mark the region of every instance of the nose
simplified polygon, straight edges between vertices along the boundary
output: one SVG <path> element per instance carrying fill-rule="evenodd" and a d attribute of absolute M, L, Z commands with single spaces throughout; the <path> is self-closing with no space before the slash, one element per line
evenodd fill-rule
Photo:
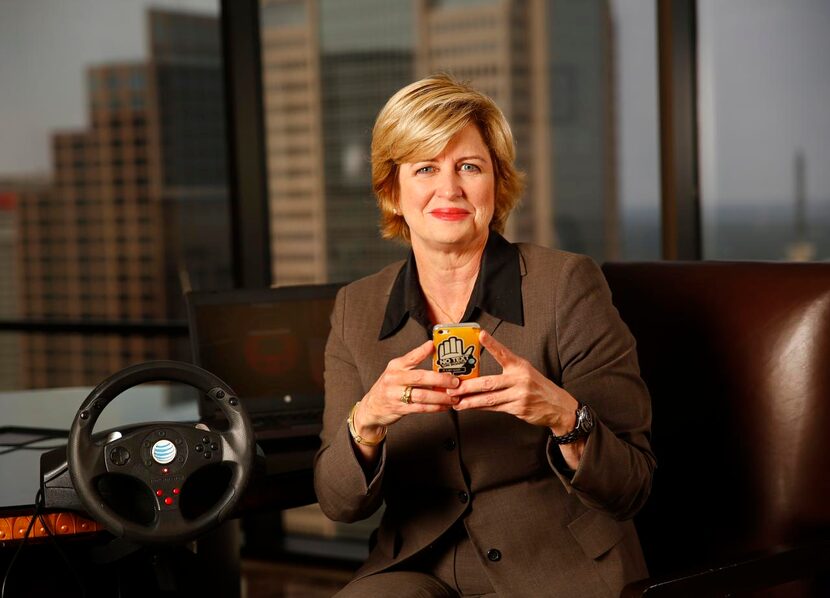
<path fill-rule="evenodd" d="M 459 198 L 464 194 L 461 185 L 461 180 L 459 174 L 454 169 L 450 169 L 450 171 L 444 170 L 439 178 L 438 182 L 437 195 L 442 198 L 449 199 Z"/>

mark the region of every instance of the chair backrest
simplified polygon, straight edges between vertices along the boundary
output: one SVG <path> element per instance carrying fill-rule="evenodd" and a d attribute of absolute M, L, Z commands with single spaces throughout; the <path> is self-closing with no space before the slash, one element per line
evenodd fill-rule
<path fill-rule="evenodd" d="M 695 566 L 809 538 L 830 529 L 830 263 L 662 262 L 657 263 L 608 263 L 603 268 L 617 307 L 636 338 L 642 375 L 652 394 L 653 416 L 652 439 L 658 462 L 651 498 L 636 521 L 652 575 L 676 572 L 679 564 Z"/>

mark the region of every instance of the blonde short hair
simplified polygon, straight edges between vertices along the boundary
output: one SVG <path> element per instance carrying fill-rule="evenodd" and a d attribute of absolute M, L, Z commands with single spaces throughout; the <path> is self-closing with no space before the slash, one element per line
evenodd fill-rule
<path fill-rule="evenodd" d="M 453 137 L 470 123 L 476 124 L 489 150 L 494 167 L 495 189 L 494 212 L 489 229 L 502 233 L 508 216 L 519 200 L 524 188 L 523 174 L 514 167 L 515 145 L 511 130 L 502 112 L 491 98 L 446 74 L 438 74 L 408 85 L 393 95 L 379 113 L 373 129 L 371 151 L 373 188 L 381 214 L 380 228 L 383 238 L 410 241 L 409 227 L 397 209 L 399 190 L 398 177 L 400 164 L 433 158 L 441 153 Z"/>

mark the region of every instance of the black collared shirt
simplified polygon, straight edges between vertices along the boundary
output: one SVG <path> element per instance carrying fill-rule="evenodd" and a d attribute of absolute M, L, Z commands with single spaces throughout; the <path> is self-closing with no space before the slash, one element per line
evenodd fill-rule
<path fill-rule="evenodd" d="M 521 280 L 520 257 L 518 249 L 494 231 L 490 231 L 484 251 L 478 276 L 461 322 L 475 321 L 481 310 L 503 320 L 523 326 L 523 306 L 521 294 Z M 401 329 L 409 316 L 422 325 L 431 337 L 432 327 L 425 299 L 420 286 L 414 253 L 410 251 L 407 261 L 401 269 L 392 287 L 378 340 L 388 337 Z"/>

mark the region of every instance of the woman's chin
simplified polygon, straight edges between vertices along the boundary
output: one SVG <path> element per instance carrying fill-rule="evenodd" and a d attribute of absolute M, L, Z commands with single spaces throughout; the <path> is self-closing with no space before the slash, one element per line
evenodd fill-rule
<path fill-rule="evenodd" d="M 471 247 L 476 247 L 482 244 L 486 239 L 486 230 L 483 234 L 479 231 L 469 229 L 459 230 L 433 230 L 428 238 L 424 239 L 428 245 L 445 250 L 447 249 L 464 250 Z"/>

